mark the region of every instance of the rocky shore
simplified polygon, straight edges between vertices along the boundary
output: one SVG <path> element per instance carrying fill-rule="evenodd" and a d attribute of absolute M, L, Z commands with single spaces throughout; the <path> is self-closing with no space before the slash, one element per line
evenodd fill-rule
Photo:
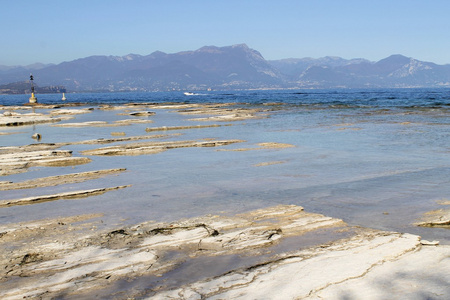
<path fill-rule="evenodd" d="M 238 214 L 217 213 L 167 222 L 150 220 L 117 226 L 105 225 L 105 214 L 90 212 L 36 220 L 31 214 L 25 222 L 7 222 L 0 225 L 0 299 L 317 299 L 449 299 L 450 292 L 450 246 L 412 234 L 377 230 L 349 225 L 340 219 L 306 211 L 299 205 L 275 205 Z M 0 176 L 13 179 L 0 180 L 0 190 L 15 194 L 0 201 L 0 209 L 16 208 L 20 205 L 36 206 L 45 202 L 80 199 L 132 189 L 134 183 L 108 184 L 108 180 L 129 172 L 127 166 L 76 172 L 67 168 L 91 164 L 98 159 L 121 163 L 120 158 L 151 155 L 178 149 L 209 148 L 219 155 L 227 155 L 233 151 L 286 151 L 296 146 L 269 140 L 241 147 L 245 140 L 217 138 L 213 135 L 201 135 L 187 139 L 183 137 L 186 132 L 228 128 L 238 122 L 268 118 L 270 110 L 258 108 L 238 108 L 231 104 L 132 104 L 121 106 L 101 106 L 97 108 L 43 107 L 42 112 L 21 113 L 22 107 L 1 107 L 0 129 L 48 123 L 49 128 L 63 130 L 116 127 L 123 131 L 113 131 L 110 138 L 87 139 L 73 134 L 74 141 L 42 142 L 35 135 L 36 143 L 17 146 L 7 145 L 0 147 Z M 199 125 L 169 125 L 142 128 L 147 134 L 127 136 L 125 128 L 132 125 L 148 126 L 158 114 L 158 109 L 189 116 L 188 122 L 199 121 Z M 418 226 L 449 228 L 448 200 L 441 200 L 442 208 L 425 214 L 422 220 L 410 220 Z M 96 109 L 113 112 L 120 116 L 129 116 L 124 120 L 84 120 L 71 122 L 77 116 L 88 115 Z M 48 167 L 58 171 L 58 175 L 42 176 L 29 170 Z M 284 160 L 268 160 L 250 165 L 256 168 L 284 164 Z M 17 135 L 15 131 L 0 130 L 3 135 Z M 23 196 L 18 196 L 17 191 L 24 191 Z"/>

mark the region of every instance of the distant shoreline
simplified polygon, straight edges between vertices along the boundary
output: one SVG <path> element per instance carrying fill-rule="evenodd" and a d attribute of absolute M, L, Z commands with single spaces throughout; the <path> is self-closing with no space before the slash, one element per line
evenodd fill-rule
<path fill-rule="evenodd" d="M 440 89 L 438 90 L 450 89 L 450 86 L 427 87 L 415 86 L 410 86 L 408 87 L 369 87 L 365 88 L 343 87 L 330 88 L 308 87 L 300 87 L 278 88 L 260 88 L 238 89 L 203 90 L 188 90 L 192 92 L 212 93 L 217 92 L 234 92 L 257 91 L 285 91 L 302 90 L 309 91 L 332 90 L 340 91 L 357 90 L 365 90 L 369 91 L 384 90 L 408 90 L 421 89 L 425 90 Z M 66 93 L 66 94 L 103 93 L 113 94 L 117 93 L 182 93 L 187 91 L 186 89 L 174 90 L 149 90 L 145 91 L 125 90 L 112 91 L 110 90 L 96 90 L 74 91 L 61 90 L 53 91 L 49 90 L 45 92 L 37 90 L 36 94 L 39 95 Z M 10 92 L 2 90 L 0 85 L 0 95 L 25 95 L 29 94 L 29 91 L 17 92 Z M 52 88 L 51 87 L 42 87 L 45 88 Z"/>

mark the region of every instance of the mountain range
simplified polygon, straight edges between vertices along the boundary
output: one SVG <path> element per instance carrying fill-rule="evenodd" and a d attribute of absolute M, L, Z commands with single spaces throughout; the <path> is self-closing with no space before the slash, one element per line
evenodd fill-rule
<path fill-rule="evenodd" d="M 87 91 L 155 91 L 182 90 L 194 91 L 210 89 L 214 90 L 306 88 L 398 88 L 421 87 L 450 87 L 450 64 L 442 65 L 421 61 L 401 55 L 393 55 L 376 62 L 363 59 L 344 59 L 339 57 L 307 58 L 294 58 L 278 60 L 265 60 L 260 53 L 244 44 L 223 47 L 206 46 L 194 51 L 186 51 L 170 54 L 158 51 L 147 55 L 130 54 L 125 56 L 92 56 L 58 64 L 36 64 L 16 67 L 0 66 L 0 86 L 16 82 L 24 82 L 32 72 L 37 86 L 57 86 L 66 88 L 68 92 Z"/>

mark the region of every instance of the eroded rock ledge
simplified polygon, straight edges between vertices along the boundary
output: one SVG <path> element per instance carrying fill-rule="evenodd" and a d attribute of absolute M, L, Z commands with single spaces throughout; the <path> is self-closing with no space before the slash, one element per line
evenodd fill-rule
<path fill-rule="evenodd" d="M 19 126 L 37 124 L 58 122 L 62 120 L 61 118 L 54 118 L 56 117 L 41 114 L 33 113 L 22 114 L 15 112 L 5 112 L 2 114 L 0 114 L 0 126 Z"/>
<path fill-rule="evenodd" d="M 243 214 L 234 217 L 208 216 L 189 219 L 171 223 L 146 223 L 88 234 L 84 230 L 101 223 L 98 216 L 93 216 L 90 224 L 77 229 L 76 218 L 38 221 L 0 227 L 0 245 L 6 250 L 0 253 L 0 264 L 5 267 L 0 270 L 1 299 L 68 297 L 72 299 L 94 297 L 107 298 L 190 299 L 333 299 L 369 297 L 373 299 L 410 297 L 437 294 L 445 298 L 450 294 L 449 284 L 450 248 L 446 246 L 423 247 L 418 236 L 350 227 L 341 220 L 305 212 L 300 206 L 280 205 Z M 123 288 L 124 279 L 127 283 Z"/>
<path fill-rule="evenodd" d="M 99 195 L 109 191 L 125 188 L 130 186 L 115 186 L 117 187 L 98 188 L 86 190 L 73 191 L 54 194 L 46 195 L 34 196 L 22 198 L 7 200 L 0 200 L 0 207 L 6 207 L 18 205 L 26 205 L 51 201 L 62 199 L 70 199 L 83 198 L 96 195 Z"/>
<path fill-rule="evenodd" d="M 1 149 L 6 151 L 0 153 L 0 175 L 6 175 L 26 172 L 29 167 L 42 166 L 70 166 L 89 163 L 91 159 L 84 157 L 72 157 L 72 151 L 68 150 L 50 150 L 22 151 L 15 153 L 10 153 L 5 149 Z"/>
<path fill-rule="evenodd" d="M 126 170 L 124 167 L 119 169 L 112 169 L 92 171 L 77 173 L 67 174 L 34 179 L 24 181 L 20 182 L 10 182 L 0 181 L 0 191 L 3 190 L 29 189 L 33 188 L 54 186 L 63 184 L 76 183 L 99 178 L 108 175 L 117 174 Z"/>
<path fill-rule="evenodd" d="M 82 151 L 81 153 L 85 155 L 133 155 L 154 154 L 159 153 L 165 151 L 169 149 L 181 148 L 194 147 L 214 147 L 227 145 L 235 143 L 244 142 L 241 140 L 207 140 L 205 141 L 182 141 L 160 142 L 151 142 L 133 143 L 127 144 Z"/>
<path fill-rule="evenodd" d="M 450 228 L 450 208 L 446 207 L 448 208 L 443 208 L 435 210 L 425 213 L 423 217 L 422 216 L 422 221 L 416 223 L 417 226 L 428 227 L 435 227 Z M 445 201 L 438 202 L 438 204 L 443 205 L 450 205 L 450 201 L 449 200 Z"/>

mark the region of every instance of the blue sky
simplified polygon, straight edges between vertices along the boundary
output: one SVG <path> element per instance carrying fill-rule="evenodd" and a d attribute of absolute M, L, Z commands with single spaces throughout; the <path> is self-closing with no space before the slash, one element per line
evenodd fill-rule
<path fill-rule="evenodd" d="M 392 54 L 401 54 L 421 60 L 445 64 L 450 63 L 450 1 L 446 0 L 369 0 L 307 0 L 265 1 L 237 0 L 146 0 L 62 0 L 56 1 L 0 0 L 0 65 L 25 65 L 37 62 L 48 63 L 58 63 L 93 55 L 125 55 L 131 53 L 146 55 L 158 50 L 168 53 L 197 49 L 206 45 L 225 46 L 243 43 L 260 52 L 267 59 L 337 56 L 345 58 L 366 58 L 375 62 Z"/>

